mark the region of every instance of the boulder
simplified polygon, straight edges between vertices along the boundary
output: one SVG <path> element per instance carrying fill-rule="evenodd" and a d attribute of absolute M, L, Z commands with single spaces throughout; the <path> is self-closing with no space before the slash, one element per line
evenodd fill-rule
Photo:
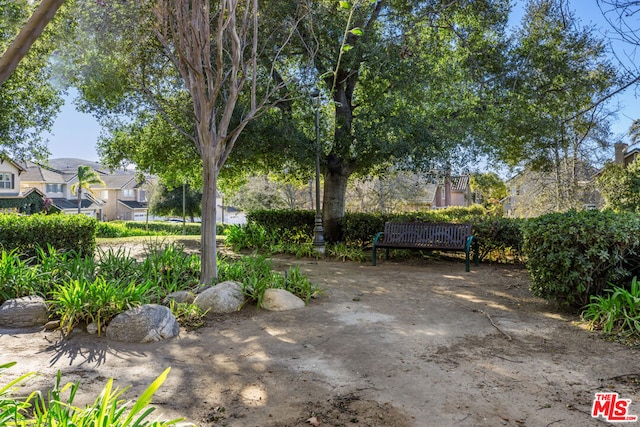
<path fill-rule="evenodd" d="M 197 295 L 194 302 L 198 307 L 204 311 L 208 311 L 212 313 L 229 313 L 239 310 L 244 302 L 245 298 L 243 291 L 242 284 L 232 281 L 226 281 L 218 284 L 208 289 Z"/>
<path fill-rule="evenodd" d="M 179 326 L 175 317 L 167 307 L 155 304 L 148 304 L 128 310 L 122 313 L 113 318 L 106 329 L 106 334 L 107 338 L 117 341 L 144 343 L 158 341 L 176 336 L 179 334 Z"/>
<path fill-rule="evenodd" d="M 169 294 L 164 298 L 163 303 L 165 305 L 169 305 L 171 301 L 178 303 L 193 303 L 195 296 L 193 292 L 187 291 L 177 291 Z"/>
<path fill-rule="evenodd" d="M 270 311 L 282 311 L 300 309 L 305 307 L 305 303 L 302 299 L 291 293 L 283 289 L 270 288 L 265 291 L 262 301 L 261 308 Z"/>
<path fill-rule="evenodd" d="M 26 328 L 42 326 L 48 322 L 48 311 L 44 298 L 37 296 L 29 296 L 5 301 L 0 307 L 0 326 L 12 328 Z"/>

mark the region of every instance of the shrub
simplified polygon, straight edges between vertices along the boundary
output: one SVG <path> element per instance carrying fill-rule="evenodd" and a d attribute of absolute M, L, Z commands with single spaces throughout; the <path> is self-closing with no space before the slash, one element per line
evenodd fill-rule
<path fill-rule="evenodd" d="M 300 243 L 304 241 L 311 241 L 313 237 L 313 231 L 315 220 L 315 212 L 308 210 L 258 210 L 247 213 L 247 223 L 258 225 L 263 227 L 269 235 L 278 235 L 281 241 L 287 243 Z"/>
<path fill-rule="evenodd" d="M 60 251 L 73 251 L 92 256 L 95 248 L 96 225 L 97 221 L 84 215 L 45 215 L 41 214 L 26 216 L 20 216 L 13 214 L 0 214 L 0 245 L 5 251 L 15 249 L 23 256 L 28 258 L 36 256 L 38 246 L 44 247 L 48 245 Z"/>
<path fill-rule="evenodd" d="M 307 278 L 301 273 L 298 267 L 291 267 L 282 274 L 272 271 L 273 265 L 271 261 L 264 256 L 256 256 L 254 257 L 243 257 L 237 260 L 232 260 L 224 258 L 219 261 L 218 266 L 219 282 L 230 280 L 242 283 L 245 295 L 259 307 L 261 306 L 265 291 L 269 288 L 279 288 L 284 289 L 296 295 L 308 303 L 310 298 L 322 292 Z"/>
<path fill-rule="evenodd" d="M 523 227 L 524 253 L 528 260 L 527 265 L 532 281 L 531 290 L 535 295 L 556 303 L 560 306 L 576 308 L 583 306 L 589 302 L 591 296 L 601 294 L 609 282 L 618 285 L 624 280 L 630 277 L 635 268 L 633 258 L 637 256 L 640 249 L 640 220 L 635 214 L 619 214 L 609 211 L 570 211 L 565 213 L 555 213 L 528 220 Z"/>

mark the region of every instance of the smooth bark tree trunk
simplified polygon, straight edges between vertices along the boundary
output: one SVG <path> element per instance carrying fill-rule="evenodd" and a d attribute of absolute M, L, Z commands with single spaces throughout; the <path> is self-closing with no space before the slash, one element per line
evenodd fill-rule
<path fill-rule="evenodd" d="M 212 146 L 206 146 L 203 151 L 203 186 L 202 207 L 201 240 L 201 285 L 209 285 L 218 278 L 217 270 L 216 225 L 216 213 L 217 166 L 217 157 L 214 155 Z"/>

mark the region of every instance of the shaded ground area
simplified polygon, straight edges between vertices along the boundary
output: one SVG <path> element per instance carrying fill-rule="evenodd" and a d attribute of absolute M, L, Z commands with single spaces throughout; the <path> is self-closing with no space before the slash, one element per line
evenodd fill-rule
<path fill-rule="evenodd" d="M 134 398 L 169 365 L 173 369 L 153 402 L 166 417 L 183 416 L 200 426 L 586 426 L 607 424 L 590 416 L 595 391 L 614 391 L 631 401 L 630 414 L 640 414 L 638 351 L 602 340 L 584 329 L 575 318 L 558 312 L 529 294 L 526 270 L 516 266 L 482 265 L 465 274 L 463 260 L 382 261 L 378 266 L 326 260 L 318 261 L 279 257 L 274 260 L 278 271 L 295 264 L 326 292 L 303 310 L 282 313 L 261 311 L 246 306 L 241 312 L 211 318 L 207 326 L 163 343 L 135 345 L 114 342 L 76 331 L 62 341 L 57 332 L 0 331 L 0 362 L 14 360 L 20 363 L 0 379 L 0 384 L 31 370 L 44 374 L 29 382 L 29 389 L 50 386 L 58 369 L 67 381 L 81 380 L 80 395 L 91 401 L 111 376 L 119 386 L 134 385 L 127 396 Z"/>

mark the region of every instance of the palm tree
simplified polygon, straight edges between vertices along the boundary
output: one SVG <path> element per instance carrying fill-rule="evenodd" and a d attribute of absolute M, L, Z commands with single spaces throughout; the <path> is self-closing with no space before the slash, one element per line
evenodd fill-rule
<path fill-rule="evenodd" d="M 89 166 L 80 165 L 78 168 L 77 177 L 78 181 L 71 186 L 72 193 L 77 193 L 78 213 L 79 215 L 81 212 L 81 207 L 82 191 L 83 189 L 94 196 L 96 196 L 94 192 L 90 187 L 92 185 L 99 184 L 103 186 L 107 186 L 104 182 L 99 176 L 97 172 Z"/>

